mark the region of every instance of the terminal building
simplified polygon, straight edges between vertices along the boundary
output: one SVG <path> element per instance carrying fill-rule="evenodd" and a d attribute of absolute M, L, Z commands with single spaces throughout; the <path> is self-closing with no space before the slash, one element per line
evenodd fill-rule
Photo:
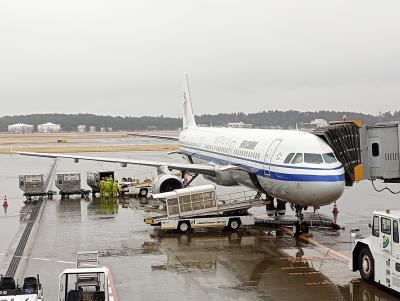
<path fill-rule="evenodd" d="M 253 128 L 253 124 L 248 124 L 241 122 L 232 122 L 227 124 L 227 127 L 232 128 Z"/>
<path fill-rule="evenodd" d="M 61 131 L 61 127 L 60 124 L 56 124 L 49 122 L 47 123 L 38 125 L 38 132 L 41 133 L 58 133 Z"/>
<path fill-rule="evenodd" d="M 18 124 L 8 125 L 8 132 L 11 133 L 20 134 L 29 133 L 33 133 L 34 129 L 34 127 L 35 126 L 26 124 L 20 123 L 16 123 Z"/>

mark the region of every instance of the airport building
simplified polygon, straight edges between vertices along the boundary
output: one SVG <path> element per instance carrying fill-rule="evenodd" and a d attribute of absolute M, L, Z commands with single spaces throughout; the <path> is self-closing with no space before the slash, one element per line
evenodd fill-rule
<path fill-rule="evenodd" d="M 233 123 L 229 123 L 228 122 L 227 127 L 232 128 L 252 128 L 253 126 L 253 124 L 246 124 L 242 122 L 231 122 Z"/>
<path fill-rule="evenodd" d="M 28 133 L 32 133 L 34 130 L 34 126 L 32 125 L 25 124 L 21 123 L 17 123 L 19 124 L 8 125 L 8 132 L 10 133 L 21 134 Z"/>
<path fill-rule="evenodd" d="M 60 124 L 56 124 L 49 122 L 47 123 L 38 125 L 38 132 L 41 133 L 58 133 L 61 131 L 61 127 Z"/>

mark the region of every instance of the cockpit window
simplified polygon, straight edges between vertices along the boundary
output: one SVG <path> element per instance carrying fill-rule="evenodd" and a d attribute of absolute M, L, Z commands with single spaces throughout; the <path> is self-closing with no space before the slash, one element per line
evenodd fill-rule
<path fill-rule="evenodd" d="M 297 153 L 294 157 L 294 158 L 291 163 L 293 164 L 302 163 L 303 161 L 303 154 L 301 153 Z"/>
<path fill-rule="evenodd" d="M 318 164 L 322 164 L 323 162 L 323 160 L 321 154 L 311 153 L 305 153 L 304 156 L 304 162 L 307 163 Z"/>
<path fill-rule="evenodd" d="M 289 153 L 284 161 L 284 163 L 290 163 L 290 162 L 292 159 L 294 155 L 294 153 L 290 153 L 290 155 Z"/>
<path fill-rule="evenodd" d="M 336 163 L 337 161 L 336 157 L 335 157 L 334 153 L 330 152 L 332 153 L 326 153 L 322 155 L 325 162 L 326 163 Z"/>

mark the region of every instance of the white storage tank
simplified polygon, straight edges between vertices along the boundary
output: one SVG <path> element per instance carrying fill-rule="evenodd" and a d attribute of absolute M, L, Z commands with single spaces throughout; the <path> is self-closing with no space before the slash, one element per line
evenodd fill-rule
<path fill-rule="evenodd" d="M 61 131 L 61 127 L 60 124 L 56 124 L 49 122 L 47 123 L 38 125 L 38 132 L 41 133 L 58 133 Z"/>
<path fill-rule="evenodd" d="M 28 133 L 32 133 L 34 129 L 34 126 L 32 125 L 25 124 L 21 123 L 17 123 L 19 124 L 8 125 L 8 132 L 12 133 L 21 134 Z"/>
<path fill-rule="evenodd" d="M 77 129 L 79 133 L 83 133 L 86 132 L 86 125 L 78 125 Z"/>

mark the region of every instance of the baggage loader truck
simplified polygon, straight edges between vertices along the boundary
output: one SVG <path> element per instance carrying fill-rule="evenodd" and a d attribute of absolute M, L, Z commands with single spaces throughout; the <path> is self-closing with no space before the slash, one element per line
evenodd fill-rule
<path fill-rule="evenodd" d="M 193 229 L 211 227 L 228 228 L 232 230 L 238 230 L 240 226 L 255 225 L 255 217 L 248 213 L 248 209 L 255 206 L 261 206 L 265 205 L 265 200 L 254 197 L 254 193 L 248 192 L 242 192 L 219 196 L 216 196 L 216 189 L 214 185 L 203 185 L 195 187 L 179 189 L 170 192 L 155 194 L 152 197 L 161 201 L 164 214 L 145 217 L 145 223 L 154 226 L 158 226 L 162 229 L 177 230 L 181 232 L 187 232 Z"/>

